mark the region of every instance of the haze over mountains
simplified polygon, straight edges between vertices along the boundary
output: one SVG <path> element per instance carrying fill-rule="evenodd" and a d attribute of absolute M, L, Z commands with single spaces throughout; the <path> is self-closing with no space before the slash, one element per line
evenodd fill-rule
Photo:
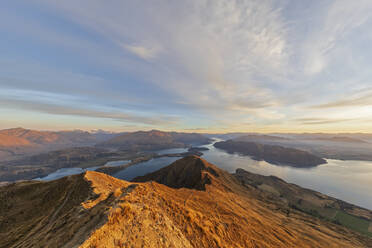
<path fill-rule="evenodd" d="M 132 150 L 157 150 L 171 148 L 184 147 L 187 145 L 201 145 L 210 143 L 212 140 L 200 134 L 194 133 L 163 132 L 156 130 L 152 130 L 150 131 L 141 131 L 119 135 L 105 142 L 98 144 L 98 146 L 107 147 L 113 147 L 121 149 Z"/>
<path fill-rule="evenodd" d="M 94 144 L 111 138 L 116 134 L 106 133 L 92 133 L 78 130 L 72 131 L 41 131 L 18 128 L 8 129 L 0 130 L 0 160 L 12 159 L 26 155 L 49 151 L 54 150 L 71 147 L 95 145 Z"/>
<path fill-rule="evenodd" d="M 101 132 L 92 133 L 79 131 L 44 132 L 16 128 L 0 131 L 4 137 L 3 148 L 37 147 L 38 149 L 27 151 L 8 161 L 0 161 L 0 182 L 8 181 L 0 190 L 0 247 L 32 247 L 36 246 L 71 247 L 150 247 L 155 244 L 160 247 L 299 247 L 370 247 L 372 232 L 372 215 L 371 211 L 329 196 L 288 183 L 276 177 L 265 177 L 240 169 L 231 174 L 196 156 L 188 156 L 189 152 L 172 154 L 157 154 L 158 150 L 177 148 L 201 153 L 209 150 L 202 145 L 213 143 L 212 135 L 193 133 L 165 132 L 156 130 L 121 133 L 117 134 Z M 305 134 L 224 134 L 231 139 L 214 143 L 214 147 L 275 164 L 296 167 L 311 167 L 327 162 L 309 151 L 319 144 L 328 147 L 329 142 L 340 148 L 368 146 L 369 140 L 360 136 Z M 185 157 L 155 172 L 134 178 L 132 183 L 108 176 L 144 161 L 163 156 Z M 23 181 L 45 176 L 58 170 L 70 168 L 93 168 L 100 172 L 88 172 L 48 182 L 36 181 Z M 126 160 L 127 164 L 113 167 L 105 166 L 107 161 Z"/>
<path fill-rule="evenodd" d="M 116 133 L 101 131 L 93 132 L 89 132 L 77 130 L 73 131 L 41 131 L 18 128 L 0 130 L 0 160 L 20 158 L 27 155 L 67 148 L 83 146 L 95 146 L 105 148 L 112 148 L 124 150 L 155 150 L 206 144 L 211 142 L 210 137 L 220 137 L 224 139 L 228 139 L 232 138 L 236 141 L 253 142 L 264 144 L 275 145 L 303 150 L 307 151 L 321 157 L 341 159 L 368 160 L 372 160 L 372 155 L 369 153 L 372 148 L 372 136 L 368 134 L 328 134 L 324 133 L 320 134 L 271 134 L 271 135 L 239 133 L 223 134 L 202 134 L 194 133 L 164 132 L 156 130 L 121 133 Z"/>
<path fill-rule="evenodd" d="M 66 148 L 85 146 L 92 146 L 97 145 L 98 147 L 117 148 L 129 150 L 157 150 L 166 148 L 185 147 L 185 145 L 198 144 L 205 144 L 211 141 L 210 139 L 199 134 L 193 133 L 164 132 L 155 130 L 143 132 L 143 131 L 128 133 L 116 133 L 100 131 L 96 132 L 90 132 L 78 130 L 70 131 L 41 131 L 18 128 L 0 130 L 0 160 L 16 159 L 28 155 L 34 154 Z"/>
<path fill-rule="evenodd" d="M 87 0 L 73 1 L 19 0 L 1 2 L 0 13 L 0 248 L 48 247 L 121 248 L 163 248 L 206 247 L 210 248 L 313 247 L 372 248 L 372 0 L 200 0 L 172 1 L 121 0 L 117 1 Z"/>
<path fill-rule="evenodd" d="M 2 141 L 4 145 L 0 148 L 4 153 L 2 158 L 0 158 L 0 181 L 10 181 L 43 177 L 59 169 L 76 167 L 81 168 L 102 167 L 108 161 L 117 159 L 138 161 L 152 158 L 154 155 L 144 155 L 143 152 L 151 153 L 161 149 L 174 148 L 181 148 L 210 143 L 211 139 L 200 134 L 191 133 L 164 132 L 155 130 L 149 131 L 143 131 L 128 133 L 110 133 L 98 132 L 92 133 L 80 131 L 63 131 L 59 132 L 37 131 L 18 128 L 16 129 L 9 129 L 0 131 L 0 135 L 4 134 L 7 138 Z M 21 144 L 19 140 L 23 141 Z"/>
<path fill-rule="evenodd" d="M 357 133 L 353 134 L 347 133 L 334 134 L 320 133 L 313 133 L 298 134 L 294 133 L 290 134 L 282 133 L 277 133 L 268 135 L 252 134 L 236 133 L 234 134 L 224 134 L 220 136 L 237 141 L 250 142 L 254 142 L 269 145 L 274 145 L 306 151 L 319 157 L 330 159 L 353 160 L 365 160 L 372 161 L 372 156 L 371 152 L 372 148 L 372 138 L 371 134 L 367 134 Z"/>
<path fill-rule="evenodd" d="M 163 149 L 176 148 L 186 148 L 212 143 L 211 137 L 234 138 L 225 142 L 220 142 L 214 145 L 229 152 L 234 152 L 276 164 L 282 164 L 295 167 L 310 167 L 325 163 L 325 158 L 360 160 L 372 160 L 372 150 L 371 136 L 367 134 L 277 134 L 268 135 L 239 133 L 214 135 L 194 133 L 166 132 L 157 130 L 119 133 L 113 133 L 101 131 L 95 132 L 73 131 L 38 131 L 19 128 L 0 130 L 0 181 L 10 181 L 42 177 L 62 168 L 84 168 L 101 167 L 110 160 L 120 160 L 143 161 L 153 158 L 156 152 Z M 200 154 L 201 150 L 196 147 L 189 150 L 194 154 Z M 231 144 L 235 144 L 234 149 Z"/>

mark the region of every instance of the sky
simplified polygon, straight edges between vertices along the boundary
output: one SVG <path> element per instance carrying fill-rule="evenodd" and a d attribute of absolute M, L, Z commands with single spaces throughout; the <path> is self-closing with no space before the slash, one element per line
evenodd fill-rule
<path fill-rule="evenodd" d="M 126 131 L 157 129 L 196 132 L 372 132 L 372 1 L 368 0 L 187 0 L 183 1 L 161 0 L 115 0 L 109 1 L 87 0 L 76 1 L 68 0 L 21 0 L 1 2 L 0 15 L 0 128 L 21 127 L 46 130 L 72 129 Z"/>

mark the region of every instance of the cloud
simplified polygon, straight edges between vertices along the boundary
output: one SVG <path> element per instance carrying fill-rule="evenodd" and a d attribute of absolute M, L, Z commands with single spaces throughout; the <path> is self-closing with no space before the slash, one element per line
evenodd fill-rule
<path fill-rule="evenodd" d="M 362 92 L 364 93 L 359 92 L 359 93 L 349 96 L 344 96 L 343 99 L 338 100 L 323 104 L 322 104 L 311 106 L 311 108 L 319 109 L 328 108 L 342 108 L 359 107 L 372 106 L 372 92 Z"/>
<path fill-rule="evenodd" d="M 309 33 L 303 43 L 299 43 L 302 48 L 302 58 L 304 73 L 309 76 L 314 76 L 325 71 L 344 55 L 344 51 L 339 50 L 343 47 L 350 49 L 357 50 L 357 48 L 349 45 L 348 41 L 351 39 L 355 39 L 354 35 L 358 35 L 355 31 L 363 25 L 368 25 L 368 21 L 371 19 L 372 2 L 367 0 L 360 1 L 356 4 L 347 0 L 342 0 L 319 4 L 316 0 L 313 5 L 318 5 L 319 10 L 312 10 L 321 13 L 317 15 L 308 23 L 306 27 L 301 26 L 301 28 L 309 28 Z M 309 25 L 314 25 L 314 28 L 309 27 Z"/>
<path fill-rule="evenodd" d="M 287 30 L 279 9 L 270 1 L 238 1 L 232 0 L 210 1 L 199 1 L 176 2 L 158 1 L 155 5 L 144 1 L 114 5 L 101 5 L 96 1 L 90 1 L 85 8 L 65 2 L 54 2 L 55 6 L 71 19 L 96 31 L 133 54 L 147 61 L 156 59 L 156 63 L 139 65 L 134 69 L 136 74 L 142 76 L 161 89 L 178 98 L 177 100 L 206 113 L 213 115 L 216 110 L 223 111 L 236 111 L 237 114 L 244 109 L 262 108 L 280 101 L 260 82 L 259 77 L 285 73 L 289 55 L 286 40 Z M 160 52 L 160 47 L 166 48 L 166 52 Z"/>
<path fill-rule="evenodd" d="M 150 60 L 156 57 L 156 56 L 159 51 L 159 49 L 154 47 L 150 48 L 148 48 L 144 46 L 136 45 L 125 45 L 124 43 L 123 47 L 130 52 L 139 57 L 145 60 Z"/>
<path fill-rule="evenodd" d="M 353 119 L 340 119 L 322 118 L 296 118 L 295 121 L 305 125 L 318 125 L 331 124 L 345 122 L 353 121 Z"/>
<path fill-rule="evenodd" d="M 97 116 L 109 120 L 128 120 L 157 125 L 167 125 L 162 120 L 174 116 L 183 116 L 179 127 L 210 127 L 223 129 L 223 125 L 237 129 L 245 122 L 251 123 L 249 128 L 274 127 L 290 128 L 302 122 L 319 126 L 333 122 L 340 129 L 347 119 L 370 114 L 370 110 L 360 109 L 370 106 L 370 93 L 354 94 L 355 90 L 368 86 L 372 77 L 370 68 L 372 53 L 370 49 L 372 4 L 370 0 L 361 0 L 357 3 L 347 0 L 329 1 L 256 0 L 244 1 L 236 0 L 144 1 L 116 1 L 110 5 L 98 0 L 83 0 L 78 4 L 74 1 L 36 0 L 31 4 L 13 5 L 13 12 L 6 8 L 0 11 L 1 20 L 0 31 L 8 39 L 3 39 L 5 51 L 0 62 L 0 86 L 9 88 L 39 91 L 70 96 L 73 100 L 48 98 L 42 99 L 38 95 L 33 99 L 9 98 L 26 101 L 22 103 L 12 102 L 17 106 L 40 103 L 50 106 L 50 110 L 35 104 L 35 111 L 51 113 L 55 111 L 65 115 Z M 319 116 L 319 120 L 299 120 L 309 116 Z M 13 48 L 8 40 L 18 40 Z M 288 122 L 299 119 L 295 124 Z"/>
<path fill-rule="evenodd" d="M 55 115 L 75 116 L 84 117 L 98 118 L 109 119 L 121 122 L 128 123 L 144 125 L 157 126 L 161 126 L 178 125 L 179 119 L 175 117 L 171 116 L 150 116 L 140 115 L 136 113 L 125 113 L 119 110 L 102 110 L 85 107 L 81 104 L 72 104 L 70 101 L 70 105 L 53 103 L 54 102 L 50 100 L 44 101 L 31 100 L 15 98 L 11 99 L 10 98 L 0 97 L 0 104 L 3 108 L 7 109 L 11 109 L 28 110 L 28 111 L 45 113 Z"/>

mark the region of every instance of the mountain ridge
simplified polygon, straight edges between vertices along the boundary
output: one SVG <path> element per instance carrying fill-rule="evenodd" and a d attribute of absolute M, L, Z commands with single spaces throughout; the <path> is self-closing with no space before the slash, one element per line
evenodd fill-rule
<path fill-rule="evenodd" d="M 117 179 L 98 172 L 89 172 L 48 182 L 27 181 L 0 187 L 0 213 L 8 213 L 4 215 L 0 214 L 0 247 L 30 247 L 34 246 L 69 247 L 275 247 L 368 247 L 369 239 L 337 225 L 331 224 L 296 211 L 289 214 L 271 203 L 257 199 L 254 191 L 240 184 L 232 175 L 193 155 L 177 161 L 165 171 L 178 170 L 182 165 L 189 164 L 181 178 L 199 173 L 208 175 L 211 183 L 205 183 L 205 189 L 196 187 L 186 188 L 179 184 L 174 188 L 153 181 L 141 182 L 129 182 Z M 184 180 L 176 181 L 184 184 Z"/>
<path fill-rule="evenodd" d="M 107 141 L 97 144 L 97 146 L 108 147 L 113 147 L 126 150 L 157 150 L 171 148 L 184 148 L 189 145 L 196 144 L 207 144 L 212 140 L 202 135 L 195 133 L 189 133 L 167 132 L 156 130 L 149 131 L 140 131 L 129 133 L 125 133 L 121 135 L 115 137 Z"/>
<path fill-rule="evenodd" d="M 0 160 L 7 160 L 14 159 L 29 155 L 55 150 L 80 146 L 91 146 L 96 144 L 114 136 L 115 134 L 92 133 L 80 130 L 66 131 L 41 131 L 22 128 L 12 128 L 0 130 Z"/>
<path fill-rule="evenodd" d="M 189 156 L 182 159 L 178 160 L 171 164 L 159 170 L 152 173 L 147 174 L 143 176 L 134 178 L 132 181 L 135 182 L 139 182 L 154 181 L 172 188 L 185 188 L 201 190 L 206 190 L 206 185 L 212 183 L 212 180 L 221 176 L 224 173 L 219 168 L 209 163 L 205 160 L 197 156 Z"/>

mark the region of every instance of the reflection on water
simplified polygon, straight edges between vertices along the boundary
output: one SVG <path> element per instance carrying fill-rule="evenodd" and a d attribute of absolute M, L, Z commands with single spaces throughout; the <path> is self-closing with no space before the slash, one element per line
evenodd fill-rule
<path fill-rule="evenodd" d="M 138 176 L 142 176 L 146 174 L 160 169 L 170 164 L 179 159 L 179 157 L 159 157 L 161 158 L 152 159 L 148 161 L 139 163 L 120 171 L 113 175 L 115 177 L 121 179 L 128 180 L 128 181 L 133 179 Z"/>
<path fill-rule="evenodd" d="M 48 181 L 53 180 L 61 178 L 65 176 L 73 175 L 82 173 L 86 171 L 93 171 L 100 167 L 91 167 L 89 168 L 84 169 L 80 168 L 62 168 L 44 177 L 40 178 L 36 178 L 33 180 L 37 180 Z"/>
<path fill-rule="evenodd" d="M 167 149 L 156 151 L 154 151 L 160 155 L 168 154 L 183 153 L 188 151 L 188 148 L 169 148 L 171 149 Z"/>
<path fill-rule="evenodd" d="M 323 193 L 360 206 L 372 209 L 372 162 L 368 161 L 355 161 L 327 160 L 328 163 L 315 167 L 307 169 L 273 165 L 264 161 L 257 161 L 253 160 L 247 156 L 242 156 L 235 154 L 229 154 L 211 145 L 206 145 L 211 150 L 203 152 L 203 158 L 223 169 L 232 173 L 238 168 L 242 168 L 250 172 L 268 176 L 269 175 L 274 175 L 290 183 L 294 183 L 300 186 L 318 191 Z"/>
<path fill-rule="evenodd" d="M 238 168 L 242 168 L 250 172 L 268 176 L 273 175 L 283 179 L 290 183 L 294 183 L 300 186 L 314 190 L 372 210 L 372 162 L 366 161 L 353 161 L 327 160 L 328 163 L 320 166 L 307 169 L 273 165 L 264 161 L 256 161 L 247 156 L 243 156 L 235 154 L 229 154 L 211 145 L 205 145 L 209 150 L 204 152 L 203 158 L 223 169 L 232 173 Z M 137 176 L 141 176 L 159 169 L 170 164 L 180 157 L 161 157 L 137 164 L 129 167 L 115 174 L 115 177 L 126 180 L 131 180 Z M 64 176 L 82 173 L 86 170 L 94 170 L 99 167 L 92 167 L 87 169 L 75 168 L 64 168 L 52 173 L 45 177 L 36 179 L 37 180 L 52 180 L 60 178 Z M 158 151 L 159 154 L 178 153 L 188 151 L 184 148 L 175 148 Z M 131 161 L 123 160 L 125 161 L 111 161 L 105 165 L 118 166 Z"/>
<path fill-rule="evenodd" d="M 128 160 L 119 160 L 117 161 L 111 161 L 107 162 L 104 166 L 108 166 L 113 167 L 124 165 L 129 163 L 130 162 L 132 161 Z"/>
<path fill-rule="evenodd" d="M 243 156 L 235 154 L 229 154 L 216 148 L 211 144 L 203 146 L 210 149 L 207 151 L 203 151 L 204 155 L 202 157 L 210 162 L 227 171 L 233 173 L 238 168 L 242 168 L 250 172 L 268 176 L 273 175 L 281 178 L 290 183 L 294 183 L 300 186 L 314 190 L 372 210 L 372 162 L 366 161 L 353 161 L 327 160 L 327 164 L 322 165 L 308 169 L 274 165 L 263 161 L 256 161 L 247 156 Z M 170 164 L 180 158 L 172 158 L 164 157 L 151 160 L 132 166 L 117 173 L 113 176 L 126 180 L 130 180 L 137 176 L 141 176 L 159 169 Z M 169 149 L 161 154 L 170 153 L 174 153 L 175 149 Z"/>

